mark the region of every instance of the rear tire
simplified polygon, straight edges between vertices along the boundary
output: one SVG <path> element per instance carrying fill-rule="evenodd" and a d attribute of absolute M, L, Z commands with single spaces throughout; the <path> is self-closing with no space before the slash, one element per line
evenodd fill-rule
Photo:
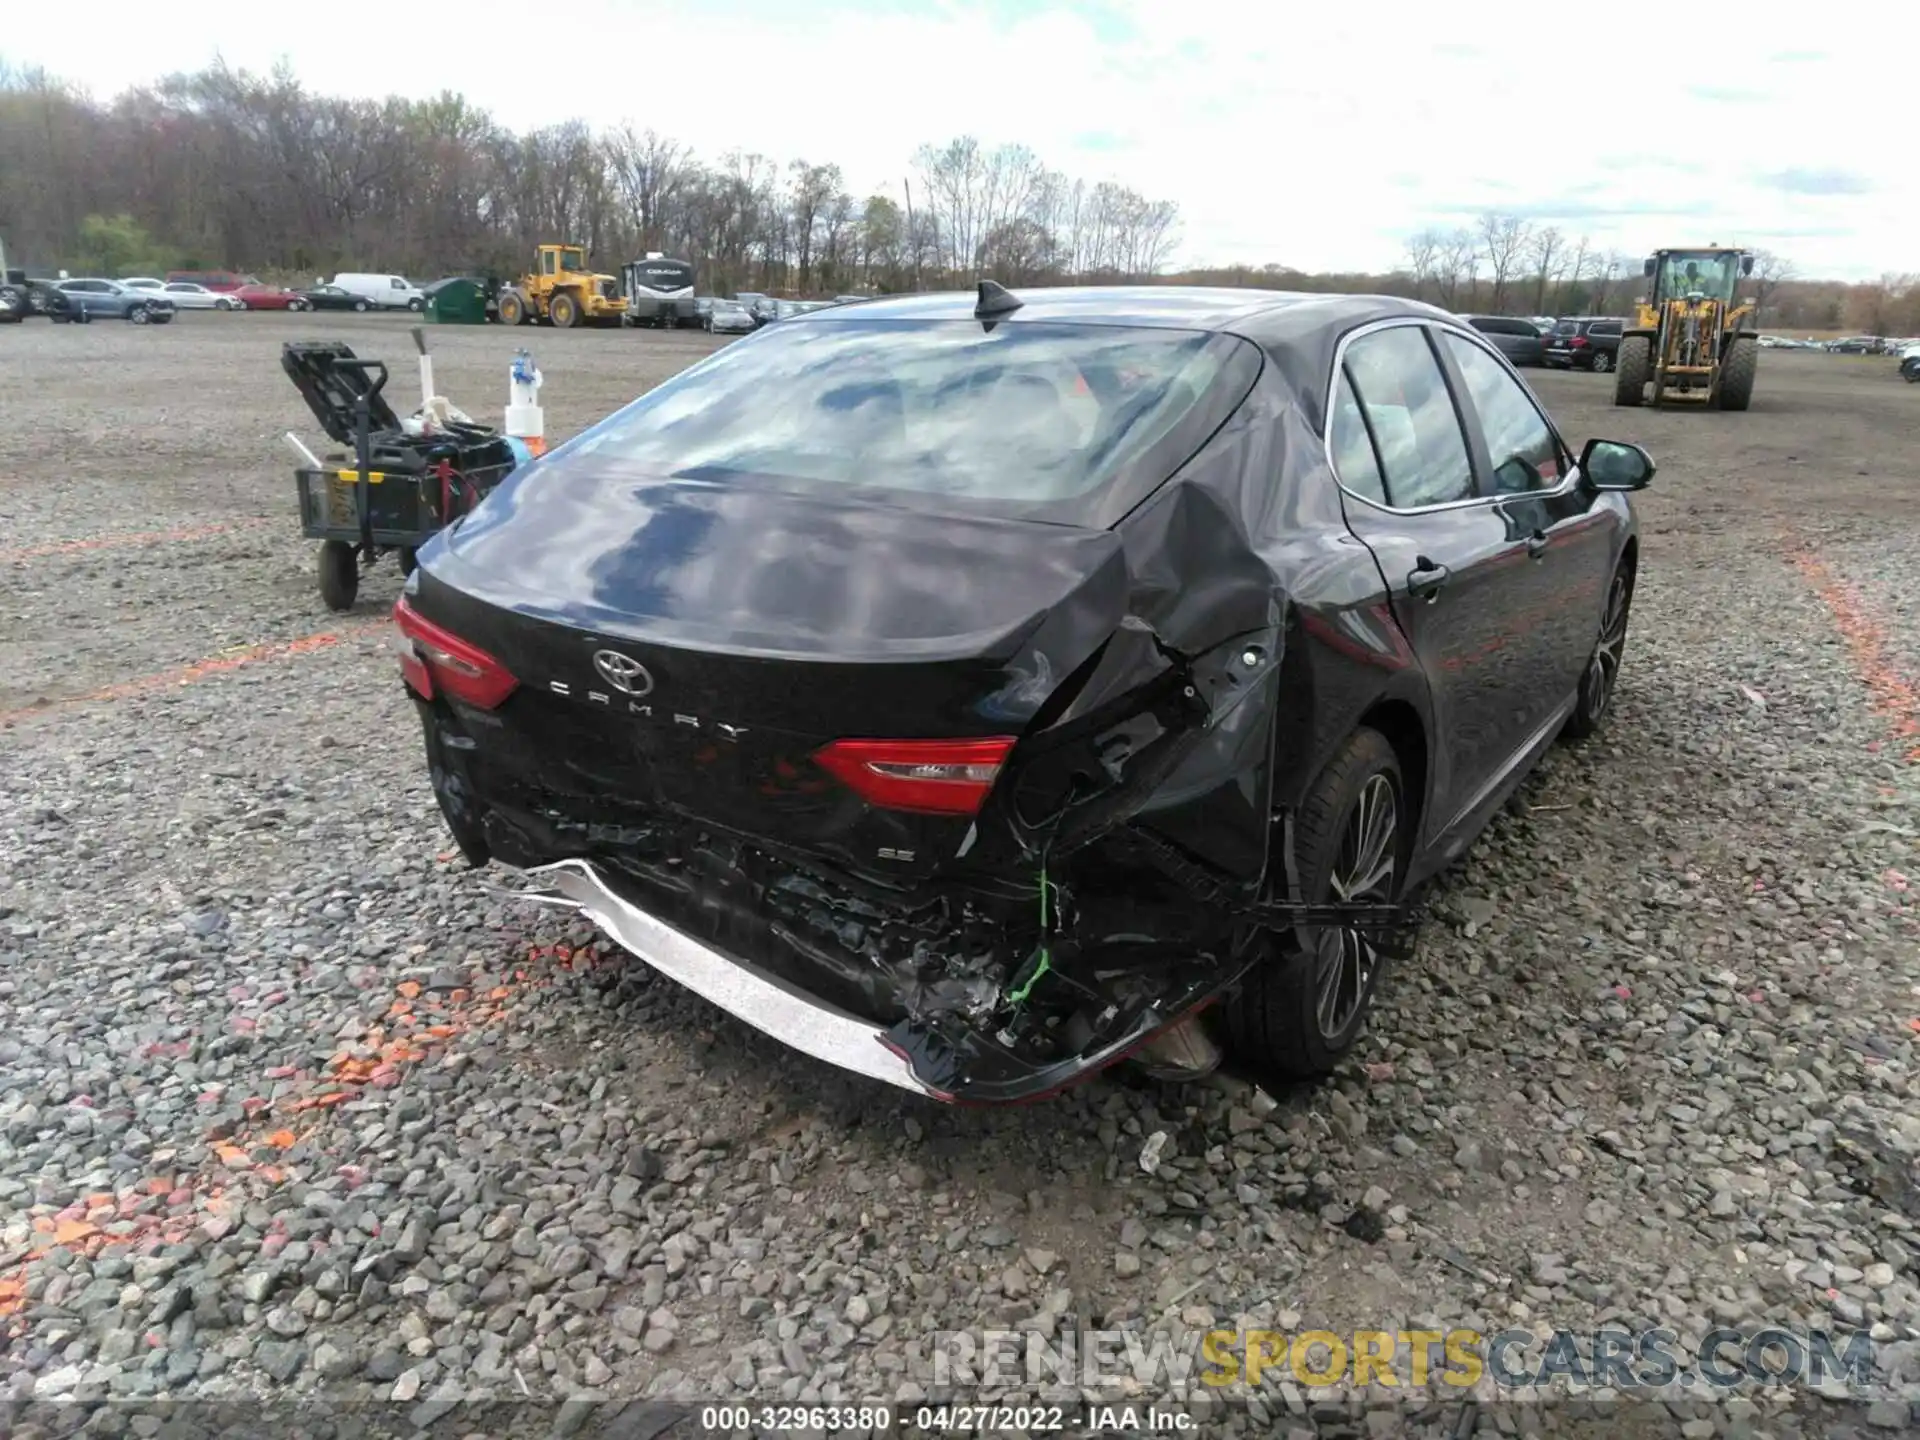
<path fill-rule="evenodd" d="M 1757 371 L 1758 345 L 1755 339 L 1742 337 L 1734 340 L 1723 364 L 1720 382 L 1720 409 L 1730 411 L 1745 411 L 1749 408 Z"/>
<path fill-rule="evenodd" d="M 580 312 L 578 302 L 570 294 L 560 293 L 551 297 L 549 304 L 549 317 L 553 325 L 558 328 L 573 328 L 579 324 Z"/>
<path fill-rule="evenodd" d="M 1652 353 L 1651 341 L 1645 336 L 1630 336 L 1623 339 L 1616 358 L 1615 406 L 1640 407 L 1644 402 L 1646 386 L 1650 377 Z"/>
<path fill-rule="evenodd" d="M 358 577 L 358 559 L 354 547 L 340 540 L 323 541 L 318 556 L 318 576 L 320 593 L 328 608 L 336 612 L 351 610 L 357 593 Z"/>
<path fill-rule="evenodd" d="M 1304 951 L 1293 933 L 1262 932 L 1250 942 L 1264 950 L 1226 1011 L 1224 1023 L 1229 1047 L 1242 1062 L 1282 1078 L 1311 1079 L 1331 1072 L 1359 1039 L 1385 963 L 1371 939 L 1353 930 L 1326 928 L 1308 932 L 1311 946 Z M 1404 893 L 1411 827 L 1400 765 L 1391 744 L 1377 730 L 1356 730 L 1317 781 L 1296 815 L 1294 839 L 1303 898 L 1310 902 L 1345 899 L 1395 903 Z"/>
<path fill-rule="evenodd" d="M 503 292 L 497 299 L 496 307 L 498 322 L 508 326 L 518 326 L 526 322 L 526 306 L 524 300 L 517 293 Z"/>
<path fill-rule="evenodd" d="M 357 313 L 365 313 L 370 309 L 369 302 L 363 299 L 355 301 L 352 308 Z"/>
<path fill-rule="evenodd" d="M 1603 351 L 1597 351 L 1593 358 L 1591 368 L 1595 373 L 1609 373 L 1614 367 L 1613 356 Z"/>
<path fill-rule="evenodd" d="M 152 317 L 149 308 L 144 305 L 135 305 L 129 309 L 127 317 L 130 323 L 137 325 L 146 325 L 150 323 Z"/>

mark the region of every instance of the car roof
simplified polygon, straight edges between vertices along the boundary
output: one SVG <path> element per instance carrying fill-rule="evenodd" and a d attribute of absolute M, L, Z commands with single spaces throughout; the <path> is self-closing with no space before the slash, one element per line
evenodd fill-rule
<path fill-rule="evenodd" d="M 1444 325 L 1464 334 L 1478 334 L 1461 317 L 1433 305 L 1390 295 L 1306 293 L 1231 287 L 1136 285 L 1096 287 L 1040 287 L 1013 291 L 1022 307 L 995 319 L 1003 324 L 1047 322 L 1174 329 L 1237 335 L 1260 346 L 1317 427 L 1323 422 L 1325 391 L 1340 340 L 1353 329 L 1376 320 L 1403 318 Z M 874 298 L 855 306 L 828 306 L 782 322 L 810 325 L 865 324 L 877 320 L 972 320 L 978 293 L 965 291 Z"/>
<path fill-rule="evenodd" d="M 1008 323 L 1043 321 L 1234 331 L 1284 310 L 1297 308 L 1321 315 L 1340 309 L 1357 318 L 1363 311 L 1383 306 L 1414 306 L 1391 297 L 1329 295 L 1244 288 L 1164 285 L 1044 287 L 1014 290 L 1023 307 L 1004 318 Z M 860 305 L 859 319 L 970 319 L 978 298 L 974 290 L 871 298 Z"/>

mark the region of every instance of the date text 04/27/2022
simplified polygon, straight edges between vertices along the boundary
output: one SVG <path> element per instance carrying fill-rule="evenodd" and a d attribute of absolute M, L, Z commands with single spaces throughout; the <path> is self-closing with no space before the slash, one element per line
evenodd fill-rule
<path fill-rule="evenodd" d="M 1120 1404 L 1090 1405 L 1082 1409 L 1056 1405 L 947 1404 L 918 1407 L 912 1418 L 915 1429 L 931 1434 L 951 1431 L 962 1433 L 991 1433 L 1008 1429 L 1030 1433 L 1058 1431 L 1152 1434 L 1179 1434 L 1198 1430 L 1197 1420 L 1185 1411 L 1151 1405 Z"/>

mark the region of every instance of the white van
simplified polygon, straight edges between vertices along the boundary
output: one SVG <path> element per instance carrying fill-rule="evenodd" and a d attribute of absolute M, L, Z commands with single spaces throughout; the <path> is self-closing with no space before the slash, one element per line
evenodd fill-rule
<path fill-rule="evenodd" d="M 419 311 L 424 309 L 425 299 L 423 292 L 402 276 L 389 274 L 359 273 L 341 273 L 333 277 L 332 284 L 353 294 L 363 296 L 376 307 Z"/>

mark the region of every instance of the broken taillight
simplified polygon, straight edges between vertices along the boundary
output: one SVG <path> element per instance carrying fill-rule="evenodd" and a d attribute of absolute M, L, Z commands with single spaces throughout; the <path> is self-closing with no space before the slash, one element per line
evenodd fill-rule
<path fill-rule="evenodd" d="M 412 655 L 402 655 L 402 674 L 411 688 L 424 699 L 432 699 L 436 688 L 481 710 L 494 710 L 518 687 L 518 680 L 493 656 L 419 615 L 403 596 L 395 605 L 394 621 L 411 645 Z"/>
<path fill-rule="evenodd" d="M 927 814 L 971 815 L 979 811 L 1016 741 L 1009 736 L 980 739 L 891 741 L 846 739 L 832 742 L 815 753 L 814 760 L 874 806 L 887 809 Z"/>

